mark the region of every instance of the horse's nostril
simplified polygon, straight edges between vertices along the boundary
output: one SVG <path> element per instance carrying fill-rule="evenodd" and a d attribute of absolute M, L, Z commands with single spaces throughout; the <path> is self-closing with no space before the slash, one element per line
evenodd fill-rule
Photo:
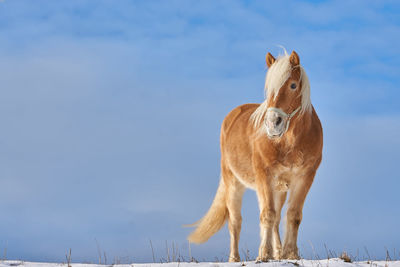
<path fill-rule="evenodd" d="M 276 121 L 276 126 L 277 126 L 282 122 L 282 118 L 280 117 L 278 117 Z"/>

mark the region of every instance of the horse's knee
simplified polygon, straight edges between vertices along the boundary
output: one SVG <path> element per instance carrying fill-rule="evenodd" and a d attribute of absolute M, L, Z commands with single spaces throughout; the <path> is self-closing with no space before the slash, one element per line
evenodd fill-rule
<path fill-rule="evenodd" d="M 297 210 L 290 210 L 290 208 L 287 212 L 287 222 L 292 224 L 296 226 L 299 226 L 301 222 L 302 218 L 302 212 Z"/>
<path fill-rule="evenodd" d="M 232 225 L 239 225 L 239 227 L 242 223 L 242 216 L 239 214 L 234 215 L 234 216 L 230 214 L 228 218 L 228 223 Z"/>
<path fill-rule="evenodd" d="M 274 210 L 270 209 L 263 209 L 260 215 L 260 224 L 264 226 L 273 226 L 276 220 L 276 213 Z"/>
<path fill-rule="evenodd" d="M 275 217 L 274 226 L 275 227 L 279 228 L 280 223 L 281 219 L 281 217 L 282 216 L 278 215 Z"/>

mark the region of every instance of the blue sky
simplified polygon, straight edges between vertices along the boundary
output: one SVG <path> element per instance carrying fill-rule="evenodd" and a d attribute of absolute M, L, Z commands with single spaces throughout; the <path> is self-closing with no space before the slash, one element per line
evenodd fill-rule
<path fill-rule="evenodd" d="M 125 261 L 152 262 L 151 239 L 157 260 L 166 257 L 165 244 L 175 242 L 182 256 L 189 255 L 185 239 L 190 229 L 181 228 L 182 224 L 194 222 L 206 212 L 216 191 L 219 174 L 219 129 L 224 116 L 234 107 L 244 103 L 263 101 L 263 87 L 266 69 L 265 54 L 269 51 L 276 55 L 281 51 L 278 45 L 297 51 L 310 79 L 312 100 L 324 127 L 324 158 L 305 205 L 299 240 L 300 253 L 306 257 L 326 257 L 324 245 L 337 252 L 344 250 L 366 258 L 365 247 L 371 256 L 385 258 L 386 249 L 400 251 L 398 173 L 400 118 L 399 98 L 400 70 L 400 5 L 394 1 L 84 1 L 31 1 L 5 0 L 0 2 L 0 250 L 7 249 L 7 258 L 42 261 L 63 261 L 67 250 L 71 247 L 73 261 L 98 261 L 98 249 L 106 253 L 109 263 L 115 258 Z M 240 250 L 249 249 L 251 256 L 256 256 L 259 241 L 258 208 L 255 193 L 249 190 L 245 195 L 243 207 L 243 223 Z M 200 260 L 228 259 L 228 234 L 225 228 L 204 245 L 191 247 L 193 256 Z"/>

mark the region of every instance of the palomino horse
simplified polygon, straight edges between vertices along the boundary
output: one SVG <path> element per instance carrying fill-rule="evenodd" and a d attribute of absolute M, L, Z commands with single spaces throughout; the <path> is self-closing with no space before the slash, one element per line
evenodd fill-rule
<path fill-rule="evenodd" d="M 294 50 L 290 56 L 286 54 L 275 59 L 269 52 L 266 58 L 268 69 L 265 86 L 266 94 L 266 100 L 260 104 L 244 104 L 231 111 L 223 121 L 220 138 L 221 148 L 221 179 L 216 195 L 210 208 L 204 217 L 192 226 L 198 226 L 188 238 L 191 243 L 202 243 L 206 241 L 222 227 L 227 219 L 230 236 L 230 261 L 240 261 L 238 246 L 242 220 L 241 215 L 242 196 L 246 188 L 254 189 L 257 194 L 260 211 L 260 232 L 261 240 L 257 261 L 265 261 L 272 259 L 299 259 L 297 244 L 298 229 L 302 218 L 302 210 L 306 196 L 311 186 L 322 157 L 323 135 L 320 121 L 310 101 L 310 87 L 307 75 L 300 63 L 299 57 Z M 287 217 L 285 237 L 282 248 L 279 232 L 279 227 L 281 216 L 281 211 L 288 192 L 290 192 L 287 209 Z"/>

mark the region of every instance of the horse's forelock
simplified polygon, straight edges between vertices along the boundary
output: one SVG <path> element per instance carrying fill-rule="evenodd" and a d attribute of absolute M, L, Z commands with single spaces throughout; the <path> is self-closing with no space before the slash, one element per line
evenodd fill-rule
<path fill-rule="evenodd" d="M 284 84 L 290 76 L 292 71 L 292 67 L 289 60 L 289 56 L 287 54 L 279 57 L 275 62 L 269 69 L 266 76 L 265 87 L 265 93 L 266 99 L 272 98 L 276 98 L 280 89 Z"/>

